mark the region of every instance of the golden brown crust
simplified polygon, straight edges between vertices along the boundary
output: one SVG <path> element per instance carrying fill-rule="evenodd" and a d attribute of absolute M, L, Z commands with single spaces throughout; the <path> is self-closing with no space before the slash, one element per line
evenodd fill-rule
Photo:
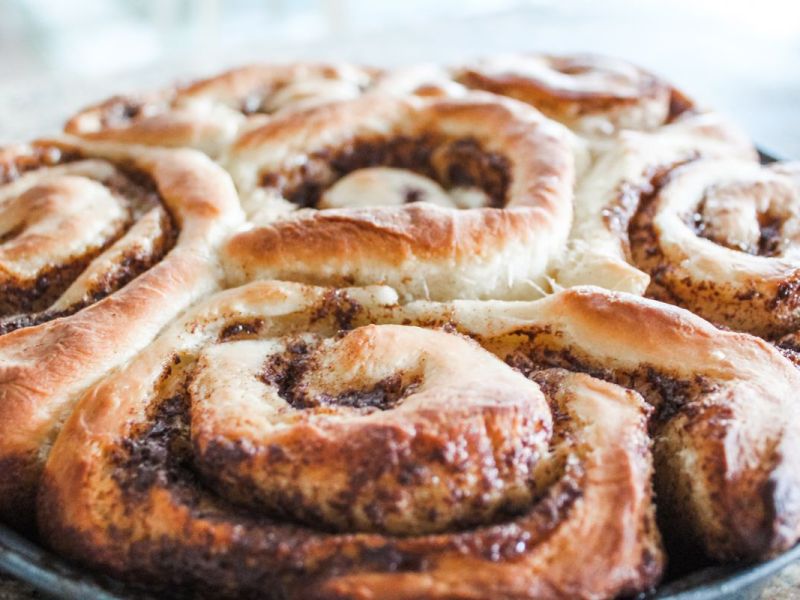
<path fill-rule="evenodd" d="M 257 277 L 289 279 L 327 285 L 389 283 L 407 297 L 451 298 L 456 297 L 533 297 L 544 284 L 543 276 L 549 259 L 558 252 L 569 225 L 575 166 L 570 134 L 523 105 L 478 94 L 457 99 L 370 97 L 290 114 L 242 136 L 225 160 L 253 220 L 268 223 L 235 237 L 226 248 L 226 264 L 232 285 Z M 491 205 L 460 210 L 424 202 L 367 208 L 358 207 L 291 212 L 293 205 L 317 207 L 331 185 L 342 186 L 350 173 L 383 165 L 422 174 L 448 187 L 466 186 L 483 188 Z"/>
<path fill-rule="evenodd" d="M 321 102 L 355 97 L 368 87 L 378 70 L 340 64 L 295 63 L 282 65 L 252 65 L 238 68 L 186 85 L 135 96 L 117 96 L 83 110 L 67 122 L 64 131 L 90 140 L 119 142 L 172 147 L 194 147 L 214 156 L 218 155 L 242 128 L 263 120 L 269 115 L 279 111 Z"/>
<path fill-rule="evenodd" d="M 648 295 L 683 306 L 716 323 L 735 329 L 774 339 L 800 329 L 800 181 L 800 163 L 785 163 L 765 167 L 741 161 L 704 160 L 683 166 L 667 173 L 655 181 L 652 192 L 644 196 L 639 212 L 631 223 L 630 239 L 633 262 L 652 276 Z"/>
<path fill-rule="evenodd" d="M 693 103 L 663 80 L 644 70 L 624 61 L 596 55 L 562 55 L 528 54 L 492 57 L 476 63 L 455 68 L 453 74 L 455 80 L 472 89 L 480 89 L 519 100 L 532 105 L 548 116 L 588 135 L 609 135 L 621 129 L 652 130 L 665 124 L 693 107 Z"/>
<path fill-rule="evenodd" d="M 650 281 L 649 273 L 638 268 L 632 259 L 629 226 L 641 208 L 643 198 L 652 191 L 653 181 L 674 167 L 702 158 L 735 159 L 755 165 L 757 157 L 751 141 L 739 128 L 715 113 L 685 114 L 674 122 L 651 132 L 623 131 L 597 153 L 595 158 L 578 183 L 575 196 L 574 220 L 567 245 L 552 267 L 552 274 L 559 286 L 596 285 L 609 289 L 644 295 Z"/>
<path fill-rule="evenodd" d="M 104 172 L 120 167 L 151 179 L 177 233 L 164 254 L 136 264 L 131 255 L 116 253 L 113 246 L 89 264 L 89 269 L 111 266 L 103 285 L 98 288 L 94 279 L 79 279 L 53 304 L 58 310 L 49 309 L 28 318 L 15 313 L 3 317 L 4 327 L 14 329 L 0 338 L 0 460 L 13 467 L 0 470 L 0 514 L 5 521 L 23 525 L 30 522 L 35 485 L 52 440 L 80 392 L 113 367 L 134 355 L 183 307 L 218 285 L 218 272 L 208 261 L 211 249 L 241 218 L 234 192 L 227 178 L 206 158 L 191 151 L 176 152 L 135 150 L 111 145 L 96 145 L 66 139 L 38 142 L 33 149 L 6 150 L 3 155 L 7 180 L 14 179 L 21 163 L 26 165 L 24 176 L 0 188 L 6 202 L 19 186 L 31 188 L 42 177 L 57 187 L 64 178 L 57 165 L 44 163 L 33 165 L 29 156 L 49 154 L 71 160 L 68 165 L 87 164 Z M 144 253 L 147 240 L 140 239 L 131 245 Z M 62 305 L 68 295 L 78 297 L 78 303 Z M 90 168 L 82 177 L 97 183 Z M 120 263 L 126 276 L 117 278 Z M 136 232 L 138 224 L 134 223 L 130 231 Z"/>
<path fill-rule="evenodd" d="M 310 334 L 265 341 L 237 340 L 202 350 L 188 386 L 195 464 L 205 480 L 221 495 L 260 512 L 285 516 L 320 529 L 414 535 L 440 532 L 492 520 L 499 513 L 517 510 L 530 502 L 529 471 L 547 449 L 546 439 L 552 427 L 546 402 L 535 386 L 464 339 L 412 326 L 365 326 L 332 339 Z"/>
<path fill-rule="evenodd" d="M 65 128 L 80 137 L 0 150 L 0 518 L 24 529 L 37 517 L 43 541 L 72 561 L 158 592 L 221 597 L 327 598 L 607 598 L 638 595 L 657 584 L 666 563 L 655 516 L 670 540 L 717 561 L 760 560 L 785 551 L 800 540 L 800 416 L 794 404 L 800 384 L 799 165 L 758 166 L 751 141 L 717 114 L 705 112 L 665 81 L 631 64 L 598 56 L 503 56 L 456 68 L 429 66 L 392 71 L 328 64 L 256 65 L 143 96 L 112 98 L 77 114 Z M 226 176 L 201 154 L 143 146 L 192 146 L 216 158 L 232 175 L 244 213 Z M 684 308 L 729 328 L 760 335 L 722 331 Z"/>
<path fill-rule="evenodd" d="M 586 372 L 639 391 L 657 410 L 652 428 L 655 438 L 656 480 L 660 503 L 671 527 L 719 560 L 767 557 L 792 547 L 800 537 L 800 505 L 795 501 L 800 483 L 795 465 L 800 460 L 797 433 L 800 423 L 794 404 L 800 384 L 800 372 L 767 343 L 750 335 L 721 331 L 687 311 L 634 296 L 587 287 L 570 289 L 533 303 L 455 301 L 448 308 L 420 303 L 405 308 L 412 319 L 444 318 L 523 371 L 555 365 Z"/>
<path fill-rule="evenodd" d="M 646 428 L 647 410 L 639 395 L 586 375 L 551 370 L 537 373 L 531 383 L 473 343 L 455 334 L 400 325 L 366 326 L 336 337 L 336 329 L 374 320 L 403 320 L 408 316 L 386 289 L 336 291 L 278 282 L 259 282 L 214 296 L 175 323 L 128 366 L 90 391 L 63 430 L 50 459 L 40 502 L 40 525 L 47 542 L 70 557 L 144 584 L 166 583 L 225 596 L 311 598 L 596 598 L 640 591 L 653 585 L 663 566 L 649 483 L 651 466 Z M 509 472 L 527 476 L 533 497 L 507 513 L 425 534 L 425 527 L 396 536 L 387 522 L 373 521 L 368 534 L 341 523 L 326 528 L 289 521 L 278 511 L 244 501 L 237 489 L 252 490 L 233 477 L 208 492 L 208 472 L 191 466 L 200 462 L 218 474 L 250 464 L 263 448 L 279 468 L 281 452 L 267 443 L 274 419 L 289 419 L 280 431 L 310 440 L 310 447 L 279 444 L 284 452 L 307 452 L 327 427 L 361 427 L 357 437 L 370 440 L 367 448 L 351 447 L 345 459 L 354 475 L 366 473 L 373 461 L 384 465 L 380 504 L 411 488 L 391 478 L 407 452 L 416 454 L 417 471 L 405 475 L 410 486 L 432 486 L 426 476 L 449 464 L 498 468 L 495 482 L 482 494 L 466 494 L 465 479 L 448 477 L 449 493 L 433 501 L 431 508 L 475 507 Z M 326 354 L 308 353 L 307 363 L 279 363 L 293 371 L 290 380 L 241 376 L 262 363 L 258 349 L 282 347 L 310 334 L 322 337 Z M 354 408 L 353 397 L 374 397 L 374 379 L 398 372 L 417 375 L 417 387 L 391 407 Z M 209 455 L 198 437 L 231 426 L 249 442 L 236 453 Z M 307 474 L 301 469 L 287 485 L 298 486 L 295 503 L 282 510 L 318 511 L 323 522 L 336 506 L 310 503 Z M 304 468 L 319 468 L 335 490 L 342 476 L 338 453 L 316 455 Z M 287 408 L 263 421 L 260 396 L 276 382 Z M 534 418 L 530 426 L 499 424 L 516 404 Z M 487 462 L 478 445 L 488 435 L 496 458 Z M 407 418 L 420 419 L 414 428 L 386 429 Z M 257 487 L 269 484 L 269 471 L 256 468 Z M 470 414 L 484 414 L 485 425 L 470 425 Z M 241 393 L 224 395 L 232 389 L 229 379 L 241 381 Z M 420 497 L 410 503 L 411 510 L 432 501 Z M 369 490 L 358 476 L 346 485 Z M 450 439 L 453 427 L 472 433 Z M 245 414 L 234 406 L 241 401 L 251 406 Z M 180 399 L 188 384 L 191 403 Z M 225 414 L 249 415 L 229 422 Z M 401 441 L 400 432 L 422 446 Z M 347 359 L 336 358 L 340 343 Z M 209 405 L 197 399 L 215 396 Z"/>

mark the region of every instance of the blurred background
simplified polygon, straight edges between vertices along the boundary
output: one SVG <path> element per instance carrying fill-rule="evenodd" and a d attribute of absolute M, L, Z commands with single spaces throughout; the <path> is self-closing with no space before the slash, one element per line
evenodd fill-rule
<path fill-rule="evenodd" d="M 111 94 L 143 89 L 206 74 L 240 62 L 299 58 L 342 59 L 389 65 L 420 61 L 462 61 L 470 57 L 511 50 L 596 51 L 628 58 L 670 78 L 704 103 L 715 106 L 736 118 L 765 149 L 784 157 L 800 158 L 800 1 L 794 0 L 452 0 L 45 0 L 0 0 L 0 144 L 57 131 L 64 118 L 80 107 Z"/>

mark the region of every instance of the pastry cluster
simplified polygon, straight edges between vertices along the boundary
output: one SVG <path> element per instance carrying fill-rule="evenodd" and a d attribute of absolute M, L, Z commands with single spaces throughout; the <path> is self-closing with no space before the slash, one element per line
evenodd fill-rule
<path fill-rule="evenodd" d="M 761 164 L 751 142 L 735 125 L 693 101 L 663 79 L 628 63 L 599 56 L 497 56 L 466 65 L 384 69 L 341 64 L 262 65 L 239 68 L 190 85 L 110 99 L 73 116 L 60 136 L 0 150 L 0 520 L 28 533 L 68 560 L 158 594 L 186 597 L 389 599 L 612 598 L 655 590 L 677 548 L 711 561 L 762 560 L 792 548 L 800 535 L 800 163 Z"/>

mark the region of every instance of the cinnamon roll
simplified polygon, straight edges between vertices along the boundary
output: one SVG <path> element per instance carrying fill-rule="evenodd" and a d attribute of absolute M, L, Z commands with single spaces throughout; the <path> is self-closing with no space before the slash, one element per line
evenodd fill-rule
<path fill-rule="evenodd" d="M 402 308 L 397 317 L 414 322 L 445 323 L 472 337 L 509 364 L 536 379 L 541 369 L 560 368 L 587 374 L 639 392 L 655 411 L 649 427 L 654 440 L 656 490 L 661 515 L 672 536 L 697 544 L 718 560 L 761 559 L 791 548 L 800 538 L 800 469 L 800 411 L 796 410 L 797 391 L 800 387 L 800 373 L 769 344 L 751 335 L 720 330 L 686 310 L 637 296 L 581 286 L 532 302 L 495 302 L 457 301 L 448 304 L 414 303 Z"/>
<path fill-rule="evenodd" d="M 80 112 L 65 126 L 71 137 L 0 150 L 0 519 L 22 529 L 38 525 L 41 541 L 67 559 L 153 593 L 222 597 L 439 599 L 632 597 L 655 588 L 667 564 L 661 534 L 716 561 L 763 560 L 800 542 L 800 413 L 795 406 L 800 375 L 800 162 L 761 166 L 746 135 L 660 78 L 628 63 L 597 56 L 528 55 L 492 58 L 472 65 L 388 70 L 325 64 L 253 66 L 139 97 L 117 97 Z"/>
<path fill-rule="evenodd" d="M 372 96 L 288 114 L 240 137 L 223 161 L 237 185 L 246 211 L 256 227 L 233 238 L 224 251 L 230 286 L 256 279 L 276 278 L 333 286 L 387 284 L 398 290 L 404 298 L 534 298 L 546 284 L 546 268 L 563 246 L 570 224 L 576 157 L 582 150 L 575 138 L 564 128 L 521 103 L 481 94 L 457 98 Z"/>
<path fill-rule="evenodd" d="M 661 78 L 625 61 L 592 54 L 573 55 L 522 54 L 497 56 L 453 69 L 453 79 L 470 88 L 483 90 L 517 99 L 532 105 L 549 117 L 557 120 L 587 136 L 606 136 L 623 129 L 652 130 L 670 122 L 683 113 L 694 108 L 693 102 Z"/>
<path fill-rule="evenodd" d="M 59 436 L 49 459 L 39 501 L 40 527 L 45 541 L 68 557 L 130 581 L 218 597 L 331 598 L 607 598 L 649 589 L 662 571 L 663 557 L 653 515 L 647 407 L 639 394 L 584 374 L 549 368 L 526 377 L 472 341 L 450 330 L 421 327 L 430 316 L 452 318 L 451 308 L 413 310 L 396 306 L 397 296 L 388 288 L 332 290 L 278 282 L 258 282 L 220 293 L 190 310 L 130 363 L 87 392 Z M 407 324 L 369 324 L 377 320 Z"/>
<path fill-rule="evenodd" d="M 654 179 L 678 165 L 702 158 L 731 158 L 756 164 L 756 153 L 750 141 L 739 129 L 717 114 L 688 114 L 654 132 L 622 131 L 597 154 L 576 187 L 573 224 L 565 250 L 555 260 L 551 268 L 553 278 L 559 286 L 596 285 L 610 289 L 644 295 L 650 282 L 650 275 L 633 260 L 628 229 L 632 219 L 640 207 L 643 196 L 651 191 Z"/>
<path fill-rule="evenodd" d="M 135 149 L 63 139 L 0 150 L 0 519 L 23 527 L 31 520 L 36 484 L 50 444 L 78 395 L 98 378 L 145 346 L 182 308 L 219 285 L 219 268 L 211 258 L 211 250 L 243 219 L 232 184 L 222 171 L 204 156 L 194 152 Z"/>
<path fill-rule="evenodd" d="M 272 114 L 323 102 L 356 97 L 366 89 L 378 71 L 345 64 L 295 63 L 297 64 L 254 65 L 238 68 L 183 86 L 175 86 L 148 94 L 117 96 L 83 110 L 67 122 L 65 132 L 93 140 L 106 140 L 147 145 L 197 148 L 215 157 L 231 142 L 242 129 L 264 121 Z"/>
<path fill-rule="evenodd" d="M 677 168 L 656 179 L 650 192 L 643 197 L 639 210 L 630 223 L 630 241 L 632 258 L 636 265 L 650 274 L 652 279 L 647 291 L 651 296 L 686 307 L 712 321 L 730 328 L 773 339 L 800 330 L 800 163 L 785 163 L 766 166 L 735 160 L 701 160 Z"/>

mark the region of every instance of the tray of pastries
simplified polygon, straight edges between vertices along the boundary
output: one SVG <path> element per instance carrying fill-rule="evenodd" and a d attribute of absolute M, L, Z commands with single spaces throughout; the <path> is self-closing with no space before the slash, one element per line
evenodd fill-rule
<path fill-rule="evenodd" d="M 751 598 L 770 576 L 800 554 L 800 163 L 761 156 L 743 130 L 658 76 L 624 61 L 599 56 L 530 54 L 493 56 L 466 64 L 389 68 L 333 63 L 254 64 L 191 83 L 101 101 L 68 119 L 63 133 L 0 150 L 0 567 L 49 593 L 71 598 L 204 597 L 306 599 Z"/>

